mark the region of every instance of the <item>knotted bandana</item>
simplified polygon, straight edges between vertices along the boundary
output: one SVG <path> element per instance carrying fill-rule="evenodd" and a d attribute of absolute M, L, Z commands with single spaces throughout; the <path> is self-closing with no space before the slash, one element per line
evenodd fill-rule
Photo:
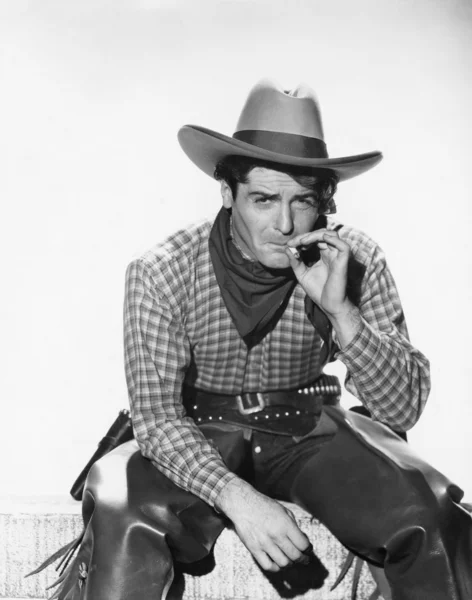
<path fill-rule="evenodd" d="M 226 307 L 241 337 L 249 349 L 258 344 L 276 325 L 287 305 L 297 282 L 296 278 L 291 268 L 283 269 L 268 269 L 258 262 L 245 258 L 232 240 L 230 211 L 222 207 L 216 218 L 209 237 L 209 249 L 215 275 Z M 322 363 L 332 355 L 332 327 L 325 313 L 306 296 L 305 309 L 307 316 L 323 339 Z M 326 227 L 326 218 L 320 215 L 316 224 L 316 229 Z"/>

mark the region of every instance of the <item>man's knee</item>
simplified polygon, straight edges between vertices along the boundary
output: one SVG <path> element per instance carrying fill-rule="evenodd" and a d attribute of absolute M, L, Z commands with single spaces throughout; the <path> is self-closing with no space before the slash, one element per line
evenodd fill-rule
<path fill-rule="evenodd" d="M 101 528 L 104 522 L 107 528 L 115 529 L 115 535 L 132 539 L 140 539 L 142 534 L 163 540 L 172 547 L 175 557 L 184 562 L 192 562 L 206 556 L 224 526 L 224 520 L 205 502 L 191 493 L 180 488 L 155 468 L 151 462 L 142 456 L 134 439 L 116 449 L 95 463 L 88 476 L 83 497 L 83 509 L 85 525 L 93 517 L 93 527 Z"/>
<path fill-rule="evenodd" d="M 86 482 L 84 492 L 84 502 L 86 495 L 89 502 L 92 497 L 95 504 L 108 505 L 118 508 L 126 506 L 128 495 L 128 481 L 127 474 L 129 462 L 132 456 L 139 452 L 136 441 L 133 440 L 120 446 L 96 462 L 90 469 Z"/>

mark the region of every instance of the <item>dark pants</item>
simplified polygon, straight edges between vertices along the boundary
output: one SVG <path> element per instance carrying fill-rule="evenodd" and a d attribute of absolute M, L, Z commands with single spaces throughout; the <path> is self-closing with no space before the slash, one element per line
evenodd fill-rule
<path fill-rule="evenodd" d="M 228 466 L 245 477 L 264 493 L 276 498 L 296 502 L 327 526 L 345 546 L 374 564 L 382 565 L 391 586 L 393 600 L 470 600 L 472 596 L 472 517 L 458 503 L 462 496 L 461 490 L 417 456 L 405 442 L 387 428 L 363 416 L 326 406 L 322 423 L 324 435 L 309 435 L 295 441 L 290 438 L 252 431 L 224 424 L 202 426 L 203 432 L 217 444 Z M 225 524 L 224 518 L 195 496 L 178 488 L 142 457 L 134 441 L 121 446 L 98 462 L 90 473 L 84 495 L 83 509 L 86 532 L 81 548 L 59 596 L 59 600 L 163 600 L 173 580 L 173 562 L 193 563 L 207 556 Z"/>

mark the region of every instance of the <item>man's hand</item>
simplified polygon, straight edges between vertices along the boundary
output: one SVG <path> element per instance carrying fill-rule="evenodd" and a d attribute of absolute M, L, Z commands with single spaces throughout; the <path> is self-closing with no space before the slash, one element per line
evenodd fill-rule
<path fill-rule="evenodd" d="M 243 480 L 238 479 L 231 482 L 223 489 L 218 498 L 215 506 L 230 518 L 240 538 L 263 570 L 275 572 L 294 562 L 302 562 L 305 558 L 304 552 L 311 547 L 309 540 L 299 528 L 292 513 L 278 502 L 258 492 Z"/>
<path fill-rule="evenodd" d="M 330 320 L 336 332 L 338 341 L 341 347 L 345 347 L 355 336 L 360 326 L 361 321 L 360 312 L 347 297 L 347 278 L 350 253 L 350 246 L 340 238 L 338 232 L 325 229 L 321 229 L 294 237 L 288 242 L 286 250 L 292 268 L 300 284 L 308 295 L 326 314 Z M 301 259 L 293 254 L 290 248 L 308 246 L 315 243 L 319 246 L 320 254 L 320 260 L 311 266 L 306 266 Z"/>
<path fill-rule="evenodd" d="M 340 238 L 338 232 L 325 229 L 320 229 L 315 231 L 294 237 L 287 244 L 289 248 L 308 246 L 316 243 L 320 251 L 320 260 L 308 267 L 287 248 L 286 251 L 295 274 L 299 282 L 309 297 L 329 316 L 334 316 L 346 311 L 346 307 L 348 302 L 346 290 L 347 282 L 348 263 L 350 254 L 350 246 Z"/>

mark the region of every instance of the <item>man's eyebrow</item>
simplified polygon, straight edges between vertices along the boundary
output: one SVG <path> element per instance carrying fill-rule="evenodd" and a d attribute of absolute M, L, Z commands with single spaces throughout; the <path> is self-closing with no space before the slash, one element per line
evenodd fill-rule
<path fill-rule="evenodd" d="M 280 194 L 267 192 L 258 190 L 247 193 L 249 197 L 256 196 L 261 196 L 267 198 L 276 198 L 280 197 Z M 307 190 L 306 192 L 302 192 L 293 196 L 292 199 L 302 199 L 311 198 L 316 199 L 315 193 L 311 191 Z"/>
<path fill-rule="evenodd" d="M 294 196 L 294 198 L 306 198 L 308 197 L 315 198 L 315 193 L 311 191 L 307 190 L 309 191 L 299 193 Z"/>
<path fill-rule="evenodd" d="M 269 198 L 278 197 L 279 195 L 280 194 L 261 191 L 254 191 L 249 193 L 248 192 L 248 196 L 252 196 L 257 195 L 264 196 Z"/>

